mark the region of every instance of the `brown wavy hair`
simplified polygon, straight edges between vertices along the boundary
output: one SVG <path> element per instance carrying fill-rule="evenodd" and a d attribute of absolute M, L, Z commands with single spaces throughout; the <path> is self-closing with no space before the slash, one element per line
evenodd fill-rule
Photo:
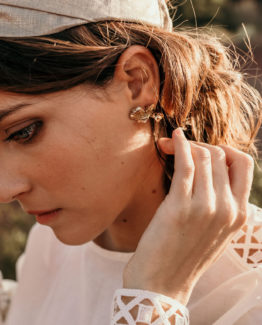
<path fill-rule="evenodd" d="M 257 157 L 257 150 L 255 144 L 255 138 L 261 123 L 261 98 L 258 92 L 244 80 L 244 75 L 236 64 L 237 58 L 219 39 L 205 31 L 178 30 L 171 33 L 160 28 L 130 22 L 112 21 L 104 21 L 75 27 L 56 34 L 19 39 L 11 38 L 0 38 L 0 89 L 6 91 L 27 94 L 40 94 L 69 89 L 80 84 L 92 84 L 103 88 L 113 77 L 115 66 L 121 54 L 129 47 L 133 45 L 141 45 L 147 47 L 153 54 L 159 66 L 161 84 L 157 109 L 163 112 L 165 116 L 160 126 L 167 136 L 171 136 L 173 129 L 178 126 L 182 126 L 188 139 L 208 143 L 213 145 L 224 144 L 232 146 Z M 165 187 L 168 192 L 173 171 L 173 156 L 162 157 L 159 152 L 159 156 L 165 161 L 166 180 Z"/>

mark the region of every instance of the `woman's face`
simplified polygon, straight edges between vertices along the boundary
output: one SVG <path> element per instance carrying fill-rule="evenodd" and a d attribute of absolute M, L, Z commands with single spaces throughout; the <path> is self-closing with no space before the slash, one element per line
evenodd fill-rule
<path fill-rule="evenodd" d="M 106 96 L 104 92 L 85 86 L 79 86 L 69 90 L 45 95 L 32 96 L 0 92 L 0 116 L 4 115 L 0 122 L 0 132 L 1 136 L 0 147 L 1 156 L 0 171 L 0 202 L 7 202 L 14 199 L 18 199 L 24 210 L 32 214 L 38 214 L 59 209 L 57 213 L 44 217 L 38 217 L 39 222 L 43 222 L 52 227 L 57 237 L 62 241 L 69 244 L 80 244 L 95 238 L 114 222 L 116 218 L 131 202 L 136 201 L 136 196 L 141 194 L 140 190 L 157 159 L 154 145 L 149 124 L 139 124 L 129 119 L 128 114 L 131 107 L 125 92 L 119 87 L 108 87 Z"/>

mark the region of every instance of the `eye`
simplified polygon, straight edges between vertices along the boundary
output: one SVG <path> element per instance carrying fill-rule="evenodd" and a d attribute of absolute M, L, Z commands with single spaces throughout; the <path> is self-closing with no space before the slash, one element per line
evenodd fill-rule
<path fill-rule="evenodd" d="M 7 142 L 15 142 L 24 144 L 27 143 L 31 142 L 33 139 L 38 133 L 43 124 L 43 122 L 41 121 L 37 121 L 9 135 L 4 141 Z"/>

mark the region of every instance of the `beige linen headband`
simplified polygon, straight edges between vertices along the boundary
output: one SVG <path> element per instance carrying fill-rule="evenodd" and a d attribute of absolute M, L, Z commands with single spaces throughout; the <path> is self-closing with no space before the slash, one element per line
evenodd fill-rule
<path fill-rule="evenodd" d="M 24 37 L 46 35 L 58 32 L 74 26 L 85 24 L 89 22 L 93 22 L 105 20 L 121 20 L 145 23 L 161 27 L 168 30 L 172 30 L 172 22 L 166 5 L 165 0 L 4 0 L 0 0 L 0 37 Z"/>

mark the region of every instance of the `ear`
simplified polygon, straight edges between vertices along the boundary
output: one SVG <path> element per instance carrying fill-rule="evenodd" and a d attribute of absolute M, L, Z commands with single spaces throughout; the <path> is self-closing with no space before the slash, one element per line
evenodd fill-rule
<path fill-rule="evenodd" d="M 160 78 L 158 65 L 153 55 L 146 47 L 135 45 L 130 47 L 122 54 L 117 63 L 114 75 L 114 81 L 121 82 L 130 102 L 130 105 L 134 107 L 139 106 L 147 106 L 153 104 L 157 104 L 159 98 Z"/>

